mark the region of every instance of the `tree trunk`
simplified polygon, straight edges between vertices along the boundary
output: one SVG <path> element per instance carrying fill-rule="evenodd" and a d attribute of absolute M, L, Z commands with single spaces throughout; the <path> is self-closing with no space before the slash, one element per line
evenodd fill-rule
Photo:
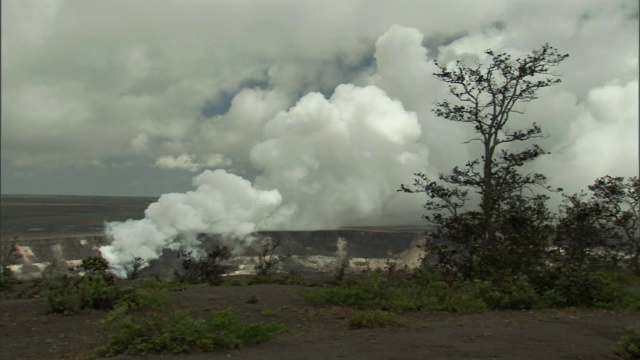
<path fill-rule="evenodd" d="M 495 245 L 496 239 L 496 229 L 494 220 L 495 204 L 496 201 L 494 192 L 492 168 L 493 152 L 490 144 L 485 144 L 485 157 L 483 173 L 484 179 L 483 188 L 483 196 L 482 200 L 483 204 L 483 210 L 485 234 L 485 246 L 491 246 Z"/>

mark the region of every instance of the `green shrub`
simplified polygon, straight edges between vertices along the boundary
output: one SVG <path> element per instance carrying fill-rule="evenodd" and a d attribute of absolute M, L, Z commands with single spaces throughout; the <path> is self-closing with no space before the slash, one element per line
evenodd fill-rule
<path fill-rule="evenodd" d="M 519 310 L 530 309 L 536 306 L 539 302 L 540 298 L 535 289 L 526 276 L 521 276 L 516 278 L 506 279 L 498 279 L 491 281 L 477 281 L 480 291 L 480 296 L 485 303 L 492 309 L 508 309 Z"/>
<path fill-rule="evenodd" d="M 551 289 L 544 292 L 540 299 L 537 308 L 543 309 L 544 308 L 562 308 L 567 306 L 567 300 L 561 292 L 556 289 Z"/>
<path fill-rule="evenodd" d="M 248 283 L 241 280 L 235 279 L 225 279 L 221 285 L 226 286 L 243 286 L 248 284 Z"/>
<path fill-rule="evenodd" d="M 107 261 L 103 258 L 99 256 L 93 256 L 82 260 L 81 264 L 75 267 L 70 268 L 71 276 L 67 275 L 63 275 L 59 282 L 49 278 L 49 290 L 47 294 L 47 300 L 51 312 L 56 313 L 72 313 L 86 309 L 107 310 L 111 310 L 121 295 L 121 290 L 115 286 L 115 277 L 109 271 L 109 266 Z"/>
<path fill-rule="evenodd" d="M 449 297 L 451 290 L 447 284 L 443 281 L 434 281 L 422 286 L 425 286 L 426 293 L 423 299 L 424 310 L 434 311 L 447 310 L 447 304 L 449 300 Z"/>
<path fill-rule="evenodd" d="M 640 310 L 640 289 L 626 289 L 622 295 L 622 299 L 621 299 L 619 308 L 623 309 L 636 311 Z"/>
<path fill-rule="evenodd" d="M 262 284 L 271 284 L 294 285 L 305 285 L 306 281 L 303 276 L 296 272 L 291 271 L 285 274 L 280 274 L 256 275 L 252 277 L 249 281 L 249 285 Z"/>
<path fill-rule="evenodd" d="M 112 285 L 115 283 L 115 278 L 113 274 L 109 272 L 109 265 L 106 259 L 105 259 L 100 256 L 92 256 L 82 260 L 81 264 L 75 267 L 70 268 L 70 272 L 75 276 L 81 275 L 85 277 L 100 277 Z"/>
<path fill-rule="evenodd" d="M 348 321 L 348 329 L 373 328 L 386 327 L 391 326 L 398 327 L 404 325 L 404 320 L 396 314 L 388 312 L 376 310 L 377 311 L 367 311 L 359 312 L 352 316 Z"/>
<path fill-rule="evenodd" d="M 53 285 L 47 294 L 47 299 L 50 311 L 54 313 L 73 313 L 78 311 L 87 309 L 106 310 L 111 310 L 122 293 L 118 288 L 111 284 L 103 276 L 88 276 L 76 278 L 67 277 L 65 276 L 59 284 Z"/>
<path fill-rule="evenodd" d="M 581 268 L 571 268 L 560 272 L 551 290 L 556 293 L 558 300 L 557 305 L 564 306 L 596 307 L 603 308 L 615 308 L 620 306 L 626 291 L 622 279 L 617 277 L 613 272 L 604 270 Z"/>
<path fill-rule="evenodd" d="M 47 295 L 47 299 L 50 311 L 54 313 L 73 313 L 84 310 L 110 310 L 120 307 L 126 307 L 130 309 L 149 308 L 155 308 L 159 306 L 166 306 L 168 302 L 166 295 L 162 294 L 162 290 L 174 289 L 177 284 L 169 282 L 149 281 L 139 282 L 131 286 L 117 286 L 101 275 L 90 276 L 86 275 L 77 277 L 63 276 L 58 282 L 52 281 Z"/>
<path fill-rule="evenodd" d="M 218 349 L 234 349 L 251 342 L 263 342 L 271 339 L 281 333 L 286 331 L 286 327 L 279 323 L 245 323 L 235 311 L 228 310 L 211 313 L 207 319 L 195 319 L 185 312 L 166 312 L 154 311 L 145 313 L 144 316 L 135 316 L 123 311 L 113 313 L 103 322 L 103 326 L 107 332 L 104 345 L 95 350 L 96 354 L 100 356 L 109 356 L 124 353 L 130 354 L 156 352 L 186 353 L 196 351 L 210 351 Z"/>
<path fill-rule="evenodd" d="M 345 287 L 338 287 L 332 288 L 326 287 L 307 292 L 304 295 L 305 300 L 315 305 L 326 305 L 330 304 L 347 306 L 362 310 L 366 310 L 379 309 L 384 307 L 384 299 L 380 298 L 364 289 L 355 287 L 351 288 Z"/>
<path fill-rule="evenodd" d="M 462 313 L 470 313 L 483 311 L 488 307 L 481 299 L 478 287 L 472 283 L 463 282 L 451 286 L 435 277 L 420 276 L 410 280 L 393 280 L 388 278 L 384 272 L 378 271 L 373 271 L 351 280 L 337 287 L 326 287 L 309 291 L 304 294 L 304 299 L 308 302 L 315 305 L 326 305 L 330 304 L 346 306 L 361 310 L 406 311 L 420 310 L 427 311 L 450 311 Z"/>
<path fill-rule="evenodd" d="M 489 309 L 506 309 L 523 310 L 537 308 L 588 307 L 635 310 L 640 309 L 640 290 L 630 285 L 638 279 L 617 271 L 577 269 L 551 269 L 545 274 L 541 271 L 533 280 L 526 276 L 496 276 L 487 280 L 464 280 L 460 277 L 445 277 L 431 270 L 418 269 L 412 279 L 395 279 L 388 277 L 382 270 L 375 270 L 358 277 L 346 279 L 337 286 L 326 286 L 303 293 L 305 301 L 315 305 L 340 305 L 362 310 L 407 311 L 417 310 L 426 311 L 447 311 L 465 314 L 480 312 Z"/>
<path fill-rule="evenodd" d="M 118 316 L 118 314 L 127 314 L 131 312 L 148 309 L 162 311 L 169 309 L 171 306 L 171 299 L 164 293 L 160 290 L 147 288 L 133 287 L 129 287 L 123 289 L 119 298 L 115 304 L 113 310 L 109 315 L 111 317 Z"/>
<path fill-rule="evenodd" d="M 489 307 L 486 302 L 482 299 L 480 286 L 478 281 L 474 282 L 467 282 L 460 284 L 453 288 L 445 304 L 446 310 L 458 313 L 459 314 L 468 314 L 486 311 Z"/>
<path fill-rule="evenodd" d="M 277 310 L 271 309 L 263 309 L 260 313 L 261 316 L 266 317 L 272 317 L 277 316 L 278 312 Z"/>
<path fill-rule="evenodd" d="M 626 329 L 625 334 L 620 338 L 619 345 L 622 348 L 615 352 L 624 359 L 640 359 L 640 328 L 631 327 Z"/>
<path fill-rule="evenodd" d="M 345 281 L 340 287 L 325 287 L 307 292 L 304 296 L 306 301 L 316 305 L 325 305 L 330 304 L 347 306 L 362 310 L 391 310 L 393 307 L 390 300 L 390 281 L 385 274 L 378 270 L 374 270 L 359 277 Z"/>
<path fill-rule="evenodd" d="M 147 279 L 135 281 L 133 286 L 137 288 L 146 289 L 153 289 L 173 291 L 182 291 L 194 286 L 191 284 L 187 284 L 176 281 L 164 281 L 156 279 Z"/>

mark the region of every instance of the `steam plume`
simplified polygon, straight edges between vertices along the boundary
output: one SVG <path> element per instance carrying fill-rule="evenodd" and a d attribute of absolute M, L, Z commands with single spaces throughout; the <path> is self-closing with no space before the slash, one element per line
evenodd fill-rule
<path fill-rule="evenodd" d="M 194 178 L 193 183 L 196 190 L 181 194 L 165 194 L 146 210 L 144 219 L 107 223 L 106 233 L 113 243 L 101 248 L 101 252 L 119 275 L 123 274 L 124 266 L 136 256 L 148 260 L 159 258 L 163 249 L 190 249 L 198 245 L 197 235 L 201 233 L 229 234 L 246 239 L 254 231 L 264 229 L 303 229 L 332 228 L 355 223 L 372 216 L 379 216 L 386 203 L 396 196 L 397 185 L 409 176 L 411 169 L 426 161 L 426 150 L 416 144 L 422 133 L 415 113 L 405 111 L 401 103 L 391 99 L 376 86 L 361 87 L 340 85 L 329 100 L 318 93 L 309 93 L 289 110 L 280 112 L 264 125 L 264 139 L 251 150 L 251 161 L 264 172 L 256 178 L 254 186 L 247 180 L 222 170 L 206 171 Z"/>

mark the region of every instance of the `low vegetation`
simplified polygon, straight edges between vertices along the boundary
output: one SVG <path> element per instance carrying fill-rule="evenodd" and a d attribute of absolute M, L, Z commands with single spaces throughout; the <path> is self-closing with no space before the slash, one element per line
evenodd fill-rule
<path fill-rule="evenodd" d="M 396 314 L 390 312 L 378 311 L 362 311 L 351 316 L 348 321 L 348 328 L 351 329 L 369 328 L 390 327 L 404 326 L 404 319 Z"/>
<path fill-rule="evenodd" d="M 499 278 L 492 280 L 466 280 L 462 278 L 451 281 L 435 270 L 423 268 L 416 271 L 413 277 L 404 279 L 395 279 L 390 277 L 382 270 L 375 270 L 335 286 L 327 286 L 306 291 L 303 296 L 306 301 L 315 305 L 340 305 L 362 310 L 405 311 L 446 311 L 464 314 L 479 312 L 491 309 L 501 310 L 506 309 L 522 310 L 548 308 L 559 308 L 573 306 L 625 310 L 640 310 L 640 292 L 629 285 L 634 276 L 624 272 L 573 273 L 560 278 L 538 283 L 525 277 Z"/>
<path fill-rule="evenodd" d="M 630 327 L 624 330 L 626 331 L 619 341 L 620 350 L 619 348 L 616 352 L 621 358 L 629 360 L 640 359 L 640 328 L 636 327 Z"/>
<path fill-rule="evenodd" d="M 160 352 L 183 353 L 198 351 L 210 351 L 222 349 L 234 349 L 248 343 L 258 343 L 267 341 L 288 330 L 283 324 L 277 322 L 263 323 L 249 323 L 245 321 L 233 310 L 216 311 L 212 312 L 204 319 L 195 318 L 187 312 L 159 310 L 145 312 L 143 316 L 132 314 L 131 309 L 127 304 L 118 305 L 102 324 L 106 332 L 105 344 L 95 350 L 95 354 L 101 356 L 110 356 L 119 354 L 162 353 Z"/>

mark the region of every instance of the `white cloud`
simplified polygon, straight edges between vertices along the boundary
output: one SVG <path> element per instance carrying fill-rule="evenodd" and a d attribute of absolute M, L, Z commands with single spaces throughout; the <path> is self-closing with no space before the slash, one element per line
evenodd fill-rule
<path fill-rule="evenodd" d="M 637 130 L 637 119 L 638 39 L 637 0 L 531 1 L 522 0 L 450 1 L 442 4 L 418 0 L 392 1 L 262 1 L 222 2 L 193 0 L 83 1 L 6 0 L 2 2 L 2 163 L 22 167 L 24 172 L 42 167 L 64 166 L 97 162 L 125 171 L 132 164 L 192 171 L 233 165 L 237 173 L 262 174 L 261 182 L 283 187 L 283 197 L 303 198 L 318 187 L 312 179 L 349 178 L 356 190 L 339 190 L 351 196 L 355 208 L 388 220 L 412 200 L 389 200 L 383 209 L 373 210 L 389 192 L 410 180 L 411 171 L 444 172 L 474 156 L 474 149 L 461 144 L 471 136 L 469 128 L 437 118 L 432 112 L 435 102 L 445 98 L 447 89 L 433 77 L 435 58 L 445 63 L 460 58 L 480 55 L 488 46 L 519 56 L 546 42 L 571 55 L 558 69 L 564 83 L 541 92 L 541 98 L 525 106 L 523 121 L 536 120 L 551 136 L 540 142 L 554 154 L 533 164 L 539 171 L 551 173 L 558 186 L 579 188 L 605 172 L 617 175 L 637 170 Z M 380 176 L 387 183 L 361 185 L 366 177 Z M 297 179 L 302 186 L 297 190 L 283 183 L 287 179 Z M 326 188 L 327 194 L 349 182 L 336 181 Z M 204 115 L 206 105 L 216 104 L 214 115 Z M 418 205 L 407 218 L 418 219 Z M 427 161 L 416 155 L 421 151 L 429 153 Z M 382 105 L 366 103 L 378 98 Z M 331 97 L 334 87 L 345 84 Z M 278 159 L 276 150 L 289 162 Z M 42 187 L 54 186 L 43 180 Z"/>
<path fill-rule="evenodd" d="M 168 155 L 159 157 L 155 162 L 155 166 L 164 169 L 181 169 L 195 172 L 205 168 L 227 167 L 231 165 L 232 161 L 219 154 L 213 154 L 208 156 L 200 162 L 195 161 L 195 156 L 188 154 L 180 154 L 182 155 L 174 156 Z"/>

